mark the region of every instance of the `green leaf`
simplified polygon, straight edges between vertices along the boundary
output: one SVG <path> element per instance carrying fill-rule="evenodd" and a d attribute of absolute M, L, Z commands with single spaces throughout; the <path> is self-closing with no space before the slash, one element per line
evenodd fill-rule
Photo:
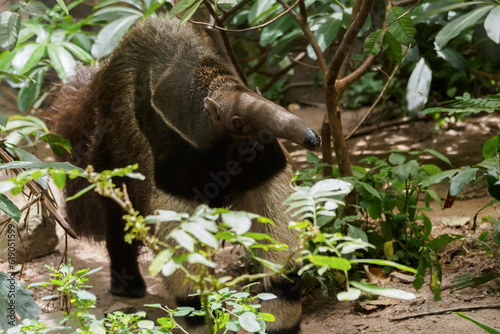
<path fill-rule="evenodd" d="M 53 133 L 49 133 L 41 136 L 40 139 L 48 143 L 50 146 L 52 150 L 57 156 L 61 156 L 63 152 L 63 150 L 68 153 L 70 153 L 72 148 L 70 142 L 59 135 Z"/>
<path fill-rule="evenodd" d="M 260 37 L 260 43 L 262 46 L 266 46 L 274 42 L 279 38 L 285 35 L 285 33 L 291 30 L 297 29 L 299 28 L 298 23 L 294 20 L 292 16 L 288 15 L 279 19 L 275 21 L 263 28 Z"/>
<path fill-rule="evenodd" d="M 484 6 L 476 9 L 455 19 L 442 28 L 435 37 L 435 41 L 436 45 L 439 49 L 443 49 L 449 41 L 459 35 L 463 31 L 473 25 L 479 20 L 488 12 L 495 6 Z"/>
<path fill-rule="evenodd" d="M 464 190 L 464 189 L 470 182 L 476 178 L 476 173 L 479 169 L 475 168 L 466 167 L 466 168 L 461 170 L 454 176 L 450 179 L 450 194 L 451 196 L 455 196 L 459 193 Z"/>
<path fill-rule="evenodd" d="M 45 15 L 47 12 L 47 8 L 42 2 L 38 1 L 30 1 L 26 2 L 22 0 L 19 4 L 21 9 L 22 10 L 26 13 L 32 16 L 36 16 L 40 17 Z"/>
<path fill-rule="evenodd" d="M 22 161 L 13 161 L 8 163 L 7 163 L 0 166 L 0 170 L 7 169 L 19 168 L 34 169 L 48 169 L 46 168 L 62 169 L 68 171 L 79 170 L 77 171 L 83 172 L 84 170 L 71 164 L 67 162 L 44 162 Z"/>
<path fill-rule="evenodd" d="M 60 79 L 65 83 L 67 82 L 70 77 L 76 74 L 76 63 L 72 55 L 63 47 L 59 45 L 53 44 L 49 44 L 47 47 L 47 52 L 50 60 Z"/>
<path fill-rule="evenodd" d="M 484 23 L 484 27 L 489 38 L 493 41 L 498 44 L 500 43 L 500 6 L 496 6 L 493 10 L 492 9 L 486 18 Z"/>
<path fill-rule="evenodd" d="M 407 300 L 411 300 L 416 298 L 415 294 L 405 291 L 397 289 L 385 288 L 370 284 L 352 281 L 349 283 L 356 288 L 366 292 L 387 297 Z"/>
<path fill-rule="evenodd" d="M 468 64 L 464 56 L 453 49 L 449 47 L 448 47 L 441 50 L 436 50 L 437 54 L 445 60 L 454 68 L 464 73 L 468 72 Z"/>
<path fill-rule="evenodd" d="M 17 222 L 19 222 L 21 216 L 21 212 L 17 206 L 6 196 L 4 194 L 0 194 L 0 210 L 1 210 L 8 216 L 13 219 Z"/>
<path fill-rule="evenodd" d="M 62 41 L 58 43 L 68 50 L 81 60 L 87 63 L 92 63 L 94 60 L 91 54 L 89 53 L 79 46 L 73 43 Z"/>
<path fill-rule="evenodd" d="M 500 245 L 500 217 L 497 221 L 492 233 L 492 237 L 493 241 L 499 245 Z"/>
<path fill-rule="evenodd" d="M 73 200 L 81 196 L 91 190 L 95 188 L 97 186 L 94 184 L 92 184 L 90 185 L 76 193 L 75 195 L 68 197 L 64 200 L 67 202 Z"/>
<path fill-rule="evenodd" d="M 196 240 L 189 235 L 189 234 L 184 231 L 180 229 L 176 229 L 171 232 L 169 236 L 174 239 L 177 243 L 186 249 L 191 252 L 195 252 L 195 244 Z"/>
<path fill-rule="evenodd" d="M 383 38 L 382 44 L 383 48 L 386 52 L 390 60 L 396 64 L 400 64 L 403 58 L 402 51 L 402 47 L 400 43 L 394 38 L 390 32 L 386 31 Z"/>
<path fill-rule="evenodd" d="M 189 20 L 194 14 L 203 1 L 204 0 L 197 0 L 197 2 L 187 10 L 185 11 L 184 15 L 183 15 L 179 25 L 181 25 Z"/>
<path fill-rule="evenodd" d="M 130 15 L 118 19 L 110 23 L 103 28 L 98 34 L 91 51 L 92 55 L 95 59 L 99 59 L 104 57 L 110 54 L 116 47 L 123 36 L 127 31 L 141 16 L 137 15 Z"/>
<path fill-rule="evenodd" d="M 18 49 L 13 57 L 11 65 L 14 73 L 19 75 L 23 75 L 31 70 L 41 59 L 45 53 L 45 46 L 41 44 L 33 43 L 28 43 Z"/>
<path fill-rule="evenodd" d="M 426 152 L 429 153 L 433 155 L 439 159 L 445 162 L 449 165 L 452 166 L 452 165 L 449 159 L 444 155 L 432 149 L 426 149 L 422 152 Z"/>
<path fill-rule="evenodd" d="M 262 20 L 262 19 L 266 18 L 264 16 L 266 12 L 267 12 L 271 9 L 273 5 L 273 1 L 263 0 L 258 0 L 254 1 L 249 11 L 248 12 L 248 22 L 252 25 L 256 24 L 258 19 Z"/>
<path fill-rule="evenodd" d="M 367 54 L 371 55 L 375 55 L 379 54 L 380 50 L 379 44 L 382 31 L 382 30 L 378 29 L 377 31 L 371 33 L 366 39 L 364 43 L 364 53 Z"/>
<path fill-rule="evenodd" d="M 137 324 L 138 328 L 143 329 L 154 329 L 155 325 L 155 323 L 153 321 L 149 320 L 141 320 L 137 322 Z"/>
<path fill-rule="evenodd" d="M 342 20 L 341 21 L 342 15 L 339 13 L 335 13 L 321 18 L 321 22 L 317 24 L 317 29 L 313 30 L 314 36 L 315 36 L 321 51 L 323 51 L 332 44 L 341 26 Z M 318 59 L 311 45 L 309 45 L 307 49 L 308 56 L 314 60 Z M 315 27 L 311 27 L 312 30 Z"/>
<path fill-rule="evenodd" d="M 487 159 L 493 157 L 497 152 L 500 148 L 500 135 L 499 137 L 498 135 L 491 138 L 486 141 L 482 148 L 482 152 L 484 159 Z"/>
<path fill-rule="evenodd" d="M 150 275 L 154 277 L 155 276 L 160 272 L 165 264 L 170 261 L 170 260 L 174 254 L 175 250 L 173 249 L 166 249 L 164 250 L 163 250 L 155 256 L 148 269 L 149 269 Z"/>
<path fill-rule="evenodd" d="M 388 30 L 397 41 L 401 44 L 408 46 L 415 43 L 416 30 L 413 23 L 411 18 L 408 14 L 403 16 L 402 15 L 406 13 L 406 10 L 400 7 L 392 7 L 387 13 L 386 21 L 389 25 Z M 402 16 L 399 20 L 395 21 L 399 16 Z M 395 23 L 389 24 L 394 21 Z"/>
<path fill-rule="evenodd" d="M 271 293 L 261 293 L 257 295 L 257 299 L 258 298 L 262 300 L 269 300 L 276 299 L 277 297 L 277 296 Z"/>
<path fill-rule="evenodd" d="M 201 242 L 208 246 L 212 247 L 214 249 L 218 249 L 218 242 L 216 238 L 202 226 L 198 223 L 186 223 L 182 225 L 183 229 L 188 232 Z"/>
<path fill-rule="evenodd" d="M 46 72 L 47 74 L 48 67 L 36 69 L 32 75 L 34 76 L 36 81 L 26 80 L 21 88 L 19 92 L 17 101 L 17 105 L 20 111 L 24 113 L 29 110 L 36 101 L 40 94 L 41 90 L 41 85 L 43 82 Z"/>
<path fill-rule="evenodd" d="M 311 164 L 317 164 L 321 162 L 321 160 L 318 156 L 313 153 L 309 151 L 306 151 L 306 161 Z"/>
<path fill-rule="evenodd" d="M 41 311 L 37 304 L 33 300 L 32 295 L 33 293 L 24 286 L 16 279 L 5 273 L 0 272 L 0 309 L 3 310 L 0 319 L 0 328 L 6 330 L 11 327 L 8 322 L 13 321 L 17 326 L 17 316 L 22 319 L 38 319 L 40 315 Z M 12 304 L 14 306 L 16 315 L 12 317 L 7 313 Z M 11 297 L 14 295 L 15 299 Z"/>
<path fill-rule="evenodd" d="M 337 299 L 340 301 L 352 301 L 357 300 L 360 296 L 361 294 L 361 290 L 354 288 L 349 288 L 348 291 L 343 291 L 338 293 L 337 295 Z"/>
<path fill-rule="evenodd" d="M 451 169 L 453 170 L 448 170 L 428 177 L 421 181 L 420 184 L 423 187 L 427 187 L 431 185 L 436 184 L 447 178 L 451 177 L 457 173 L 459 171 L 456 169 Z"/>
<path fill-rule="evenodd" d="M 395 153 L 391 153 L 388 159 L 389 162 L 393 164 L 401 164 L 405 162 L 407 157 L 401 154 Z"/>
<path fill-rule="evenodd" d="M 8 50 L 12 51 L 16 46 L 20 29 L 20 18 L 18 13 L 11 13 L 10 11 L 6 11 L 0 14 L 0 48 L 3 50 Z"/>
<path fill-rule="evenodd" d="M 428 98 L 432 77 L 432 71 L 426 63 L 424 58 L 421 58 L 415 67 L 410 76 L 407 87 L 407 107 L 409 112 L 412 117 L 416 117 L 424 108 Z"/>
<path fill-rule="evenodd" d="M 362 182 L 356 182 L 357 185 L 362 187 L 363 188 L 369 193 L 375 197 L 381 200 L 382 199 L 380 193 L 372 186 L 366 183 Z"/>
<path fill-rule="evenodd" d="M 414 273 L 418 272 L 416 270 L 412 268 L 392 261 L 375 259 L 354 259 L 350 260 L 350 263 L 360 263 L 373 264 L 383 266 L 390 266 L 400 270 Z"/>
<path fill-rule="evenodd" d="M 180 13 L 181 13 L 193 5 L 197 0 L 179 0 L 172 8 L 170 14 L 171 18 L 176 17 L 174 16 Z"/>
<path fill-rule="evenodd" d="M 96 297 L 94 294 L 84 290 L 78 290 L 76 294 L 76 298 L 80 299 L 81 300 L 96 301 Z"/>
<path fill-rule="evenodd" d="M 252 223 L 250 219 L 245 212 L 231 212 L 227 213 L 223 213 L 221 216 L 224 223 L 234 230 L 236 234 L 240 235 L 249 231 L 252 225 Z"/>
<path fill-rule="evenodd" d="M 68 9 L 63 0 L 56 0 L 60 7 L 62 8 L 66 15 L 69 15 L 69 13 Z"/>
<path fill-rule="evenodd" d="M 458 240 L 464 238 L 464 236 L 460 235 L 443 234 L 438 237 L 427 243 L 426 246 L 434 251 L 435 251 L 443 247 L 456 240 Z"/>
<path fill-rule="evenodd" d="M 426 164 L 419 167 L 423 170 L 430 176 L 437 174 L 442 172 L 441 168 L 438 167 L 438 166 L 430 164 Z"/>
<path fill-rule="evenodd" d="M 458 312 L 454 314 L 456 314 L 459 316 L 472 322 L 485 331 L 490 334 L 500 334 L 500 330 L 498 330 L 488 325 L 474 319 L 460 312 Z"/>
<path fill-rule="evenodd" d="M 256 316 L 254 313 L 250 312 L 244 312 L 243 314 L 238 317 L 239 322 L 242 328 L 248 331 L 249 332 L 256 332 L 260 331 L 261 327 L 257 321 Z"/>
<path fill-rule="evenodd" d="M 190 253 L 192 254 L 188 254 L 186 258 L 186 261 L 191 264 L 201 264 L 210 268 L 215 268 L 216 266 L 216 264 L 212 261 L 210 259 L 206 258 L 202 255 L 198 253 Z"/>
<path fill-rule="evenodd" d="M 275 65 L 279 63 L 284 55 L 290 51 L 296 43 L 296 41 L 299 37 L 303 35 L 302 29 L 296 29 L 292 31 L 279 38 L 277 42 L 273 46 L 269 52 L 268 59 L 271 65 Z"/>
<path fill-rule="evenodd" d="M 328 266 L 332 269 L 346 271 L 351 269 L 351 265 L 349 261 L 343 258 L 330 256 L 316 255 L 309 255 L 308 258 L 311 262 L 318 266 Z"/>

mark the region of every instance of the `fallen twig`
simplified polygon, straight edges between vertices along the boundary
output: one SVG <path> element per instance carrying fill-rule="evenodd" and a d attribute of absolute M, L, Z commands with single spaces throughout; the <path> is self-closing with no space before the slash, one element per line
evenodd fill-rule
<path fill-rule="evenodd" d="M 457 307 L 443 310 L 426 312 L 408 315 L 399 317 L 391 318 L 388 320 L 393 321 L 399 321 L 414 318 L 427 316 L 440 314 L 452 312 L 465 311 L 475 310 L 482 309 L 491 309 L 500 308 L 500 304 L 492 304 L 490 305 L 477 305 Z"/>

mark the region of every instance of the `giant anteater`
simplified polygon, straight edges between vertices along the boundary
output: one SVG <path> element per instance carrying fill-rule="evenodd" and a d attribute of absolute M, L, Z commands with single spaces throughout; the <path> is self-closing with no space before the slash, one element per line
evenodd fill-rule
<path fill-rule="evenodd" d="M 291 193 L 292 171 L 275 137 L 288 139 L 308 149 L 316 149 L 320 144 L 320 137 L 299 118 L 248 89 L 228 64 L 207 47 L 189 27 L 178 28 L 179 23 L 165 16 L 144 21 L 126 35 L 108 60 L 99 66 L 80 68 L 76 76 L 59 90 L 52 105 L 56 132 L 70 140 L 74 151 L 66 159 L 83 168 L 90 164 L 98 171 L 116 168 L 138 163 L 140 172 L 146 176 L 146 181 L 125 180 L 132 204 L 144 215 L 152 214 L 155 209 L 169 209 L 181 212 L 191 212 L 202 202 L 213 207 L 231 202 L 235 208 L 266 216 L 274 220 L 277 226 L 253 226 L 254 231 L 270 234 L 281 243 L 296 244 L 296 237 L 287 227 L 290 217 L 284 214 L 283 202 Z M 109 200 L 93 192 L 67 203 L 68 221 L 79 235 L 106 241 L 111 263 L 111 293 L 131 297 L 144 297 L 146 287 L 137 264 L 138 244 L 129 245 L 124 242 L 124 224 L 121 209 Z M 288 279 L 277 278 L 264 281 L 265 290 L 277 294 L 278 299 L 263 302 L 262 311 L 274 314 L 277 321 L 268 324 L 268 333 L 298 333 L 300 326 L 301 309 L 300 298 L 300 278 L 293 273 Z M 165 279 L 179 305 L 197 306 L 200 301 L 188 297 L 190 290 L 180 273 Z M 68 196 L 86 187 L 86 180 L 77 179 L 68 181 L 66 189 Z M 262 257 L 282 264 L 289 255 L 284 252 L 265 252 Z M 203 322 L 190 317 L 192 328 L 203 328 Z"/>

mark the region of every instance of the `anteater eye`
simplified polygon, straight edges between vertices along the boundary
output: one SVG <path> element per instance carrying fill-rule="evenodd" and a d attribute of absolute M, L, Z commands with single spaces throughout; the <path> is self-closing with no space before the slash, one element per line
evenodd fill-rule
<path fill-rule="evenodd" d="M 239 130 L 243 128 L 243 123 L 240 117 L 236 116 L 232 116 L 234 117 L 231 120 L 232 124 L 235 128 Z"/>

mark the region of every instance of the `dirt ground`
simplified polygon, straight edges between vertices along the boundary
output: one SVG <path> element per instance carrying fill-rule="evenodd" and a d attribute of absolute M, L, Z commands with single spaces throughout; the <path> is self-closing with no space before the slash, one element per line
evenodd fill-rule
<path fill-rule="evenodd" d="M 441 333 L 445 334 L 478 333 L 483 331 L 466 320 L 448 312 L 400 320 L 395 318 L 433 311 L 444 311 L 459 307 L 469 308 L 477 306 L 486 306 L 478 310 L 463 310 L 467 315 L 500 329 L 500 284 L 499 280 L 474 288 L 455 290 L 451 283 L 456 275 L 500 272 L 499 246 L 493 255 L 487 254 L 484 247 L 473 241 L 481 232 L 493 229 L 493 222 L 484 222 L 474 233 L 470 222 L 461 227 L 448 227 L 441 224 L 443 219 L 451 216 L 472 218 L 478 210 L 491 200 L 482 186 L 468 189 L 459 197 L 452 208 L 443 211 L 436 205 L 430 215 L 434 228 L 431 236 L 435 237 L 443 233 L 456 233 L 473 237 L 448 245 L 441 254 L 443 270 L 443 292 L 441 301 L 433 302 L 433 295 L 427 283 L 416 293 L 417 299 L 409 301 L 397 301 L 380 298 L 380 307 L 370 312 L 360 311 L 355 302 L 339 302 L 334 298 L 320 298 L 305 296 L 303 300 L 304 313 L 302 327 L 303 333 L 415 333 Z M 500 114 L 469 118 L 465 123 L 436 132 L 432 131 L 433 122 L 419 122 L 402 126 L 389 128 L 347 141 L 354 163 L 365 156 L 383 153 L 392 148 L 411 150 L 434 149 L 448 156 L 455 167 L 477 163 L 482 160 L 481 151 L 482 144 L 489 138 L 500 133 Z M 104 312 L 117 303 L 130 305 L 129 311 L 146 309 L 149 318 L 154 319 L 165 315 L 159 310 L 143 308 L 143 304 L 158 303 L 174 305 L 165 291 L 160 277 L 151 278 L 147 272 L 148 263 L 153 256 L 146 250 L 141 257 L 141 269 L 148 285 L 147 296 L 141 299 L 129 299 L 110 295 L 108 259 L 104 245 L 83 240 L 68 240 L 67 254 L 77 269 L 103 267 L 100 271 L 92 275 L 88 283 L 94 287 L 90 290 L 98 296 L 97 307 Z M 24 264 L 21 280 L 25 283 L 47 281 L 49 277 L 45 265 L 58 266 L 65 251 L 65 243 L 62 237 L 55 253 Z M 245 269 L 243 263 L 239 258 L 241 251 L 230 253 L 226 251 L 219 256 L 217 270 L 236 273 Z M 303 108 L 296 112 L 307 119 L 319 129 L 324 111 L 319 108 Z M 39 300 L 47 292 L 39 288 L 34 288 L 34 297 L 42 307 L 44 313 L 54 312 L 58 308 Z M 384 286 L 415 292 L 411 284 L 392 277 Z M 362 115 L 362 111 L 345 114 L 344 123 L 348 132 Z M 299 165 L 304 166 L 304 152 L 286 142 L 287 147 Z M 479 218 L 490 215 L 496 219 L 500 216 L 498 208 L 490 207 L 480 213 Z M 426 161 L 446 166 L 431 156 L 425 156 Z M 438 191 L 443 198 L 446 194 L 447 188 L 441 186 Z M 0 263 L 0 271 L 7 271 L 7 263 Z"/>

